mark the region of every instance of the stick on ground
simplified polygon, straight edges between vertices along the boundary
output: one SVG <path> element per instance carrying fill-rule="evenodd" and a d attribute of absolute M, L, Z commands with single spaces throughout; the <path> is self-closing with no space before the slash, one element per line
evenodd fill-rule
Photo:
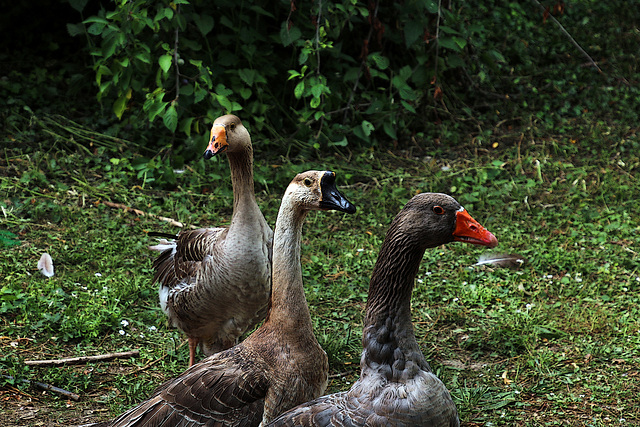
<path fill-rule="evenodd" d="M 113 208 L 122 209 L 128 212 L 132 212 L 140 216 L 146 216 L 168 222 L 169 223 L 174 226 L 182 228 L 184 227 L 183 223 L 171 218 L 160 216 L 153 214 L 144 212 L 144 211 L 127 206 L 119 203 L 115 203 L 106 201 L 101 202 L 109 207 Z M 193 225 L 191 228 L 195 228 Z"/>
<path fill-rule="evenodd" d="M 80 400 L 80 396 L 76 394 L 52 385 L 40 382 L 23 379 L 18 379 L 18 381 L 33 385 L 43 390 L 49 391 L 63 396 L 76 401 Z M 15 378 L 11 376 L 5 375 L 1 376 L 5 378 L 11 380 L 15 380 Z"/>
<path fill-rule="evenodd" d="M 103 361 L 117 358 L 136 357 L 139 355 L 139 350 L 133 350 L 133 351 L 105 354 L 101 355 L 89 356 L 76 357 L 60 359 L 46 360 L 31 360 L 23 362 L 27 365 L 34 366 L 55 366 L 69 364 L 82 364 L 95 361 Z"/>

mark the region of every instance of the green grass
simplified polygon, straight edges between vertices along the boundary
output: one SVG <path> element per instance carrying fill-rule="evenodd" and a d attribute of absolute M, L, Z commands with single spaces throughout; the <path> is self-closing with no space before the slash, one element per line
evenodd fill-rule
<path fill-rule="evenodd" d="M 416 192 L 437 191 L 452 194 L 501 241 L 496 252 L 517 252 L 528 259 L 519 270 L 471 266 L 485 250 L 459 243 L 428 250 L 417 279 L 412 308 L 417 337 L 429 362 L 454 395 L 464 426 L 629 425 L 640 424 L 636 402 L 640 389 L 640 267 L 639 244 L 640 185 L 637 179 L 639 144 L 636 134 L 612 125 L 595 132 L 588 123 L 577 123 L 574 138 L 530 134 L 479 153 L 471 142 L 431 157 L 421 151 L 334 153 L 313 164 L 268 157 L 257 151 L 257 197 L 269 222 L 273 224 L 283 190 L 295 173 L 307 168 L 329 168 L 337 171 L 342 192 L 359 207 L 355 216 L 318 212 L 308 216 L 303 237 L 303 277 L 318 339 L 329 354 L 331 372 L 330 392 L 347 389 L 358 375 L 362 319 L 370 275 L 388 224 L 405 202 Z M 188 352 L 180 332 L 167 328 L 158 304 L 146 234 L 149 230 L 178 231 L 166 222 L 104 205 L 105 200 L 203 227 L 229 223 L 232 196 L 226 160 L 193 164 L 177 177 L 171 190 L 153 184 L 160 168 L 136 169 L 135 157 L 126 151 L 101 146 L 91 155 L 64 140 L 29 142 L 25 135 L 16 135 L 1 151 L 0 211 L 0 337 L 3 350 L 0 363 L 4 375 L 50 383 L 82 395 L 78 404 L 5 380 L 7 418 L 18 413 L 20 399 L 30 395 L 49 411 L 50 420 L 77 420 L 89 411 L 93 419 L 110 417 L 146 397 L 161 381 L 179 374 L 186 366 Z M 22 361 L 97 354 L 140 348 L 140 358 L 59 368 L 27 367 Z M 43 251 L 51 254 L 57 274 L 47 280 L 35 266 Z M 17 425 L 32 425 L 28 419 Z"/>
<path fill-rule="evenodd" d="M 282 135 L 282 121 L 271 116 L 272 109 L 295 108 L 282 99 L 257 98 L 264 110 L 240 113 L 254 135 L 257 198 L 268 221 L 273 225 L 283 190 L 296 173 L 311 168 L 336 170 L 341 191 L 358 206 L 357 214 L 311 213 L 304 224 L 302 257 L 305 288 L 318 340 L 330 356 L 330 392 L 348 389 L 359 373 L 362 325 L 370 275 L 389 223 L 406 201 L 417 192 L 434 191 L 452 194 L 500 240 L 494 252 L 521 253 L 528 261 L 517 270 L 472 266 L 485 249 L 457 243 L 426 251 L 411 303 L 416 334 L 427 359 L 454 396 L 464 426 L 640 426 L 640 277 L 639 88 L 637 21 L 623 2 L 578 1 L 567 4 L 566 14 L 556 17 L 602 68 L 602 75 L 583 65 L 585 60 L 555 25 L 538 14 L 532 4 L 506 8 L 477 5 L 454 13 L 472 21 L 441 21 L 468 42 L 455 67 L 448 59 L 458 56 L 441 49 L 439 57 L 453 68 L 438 67 L 442 101 L 425 91 L 413 105 L 417 114 L 398 114 L 400 97 L 382 111 L 370 139 L 364 141 L 339 122 L 343 113 L 327 116 L 318 139 L 305 122 L 294 135 Z M 72 58 L 48 42 L 45 51 L 34 52 L 17 43 L 19 54 L 0 54 L 9 71 L 0 75 L 0 358 L 0 425 L 74 425 L 111 417 L 145 398 L 157 385 L 185 370 L 189 354 L 183 334 L 167 327 L 153 283 L 149 231 L 177 232 L 177 228 L 159 219 L 108 206 L 107 201 L 197 226 L 228 225 L 233 197 L 226 158 L 203 161 L 199 149 L 207 130 L 200 129 L 184 141 L 174 138 L 157 119 L 152 127 L 126 116 L 116 122 L 108 105 L 97 104 L 87 57 L 74 50 Z M 138 358 L 63 367 L 28 367 L 23 361 L 100 354 L 139 348 Z M 25 385 L 21 379 L 50 383 L 81 395 L 78 403 Z M 52 255 L 56 275 L 48 280 L 35 267 L 44 251 Z M 375 81 L 367 89 L 373 106 L 389 92 Z M 328 131 L 344 127 L 348 145 L 327 140 Z M 482 56 L 495 50 L 505 57 L 489 69 Z M 389 141 L 384 124 L 398 123 L 398 141 Z M 438 61 L 429 54 L 420 65 L 430 72 Z M 171 165 L 185 163 L 183 173 L 175 173 Z"/>

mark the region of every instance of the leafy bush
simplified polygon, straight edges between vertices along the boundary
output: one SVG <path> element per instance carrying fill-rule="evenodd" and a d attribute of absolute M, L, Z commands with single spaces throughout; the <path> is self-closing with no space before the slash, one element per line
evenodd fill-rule
<path fill-rule="evenodd" d="M 309 155 L 328 148 L 384 146 L 432 141 L 456 144 L 461 127 L 476 134 L 475 143 L 486 146 L 513 126 L 535 125 L 570 133 L 572 120 L 604 109 L 614 116 L 636 121 L 638 112 L 629 107 L 638 95 L 637 85 L 621 84 L 626 78 L 612 66 L 600 75 L 561 29 L 580 34 L 575 43 L 586 45 L 597 62 L 605 44 L 598 35 L 614 32 L 609 20 L 601 22 L 593 18 L 610 14 L 612 5 L 586 0 L 566 6 L 511 2 L 500 7 L 473 0 L 458 8 L 431 0 L 398 3 L 343 1 L 291 2 L 246 2 L 189 0 L 151 2 L 120 0 L 112 11 L 105 10 L 83 21 L 91 38 L 99 100 L 109 105 L 114 114 L 126 124 L 155 133 L 148 143 L 161 141 L 179 164 L 200 154 L 212 119 L 223 113 L 237 113 L 246 119 L 255 138 L 279 154 Z M 637 77 L 637 57 L 632 57 L 627 75 Z M 72 34 L 82 34 L 86 28 L 81 24 L 68 26 Z M 514 117 L 502 128 L 505 113 Z M 633 20 L 622 18 L 622 26 L 633 25 Z M 557 25 L 543 7 L 558 17 Z M 628 49 L 632 42 L 626 39 L 621 48 Z"/>
<path fill-rule="evenodd" d="M 436 75 L 464 66 L 463 56 L 471 33 L 460 33 L 466 24 L 458 12 L 442 9 L 432 0 L 399 4 L 346 2 L 255 2 L 238 4 L 227 0 L 212 2 L 182 0 L 171 2 L 167 0 L 151 4 L 141 1 L 119 1 L 113 11 L 105 11 L 84 21 L 95 45 L 91 49 L 95 64 L 98 99 L 108 103 L 117 117 L 139 127 L 163 125 L 173 134 L 189 138 L 196 134 L 204 136 L 211 121 L 222 112 L 242 112 L 256 132 L 270 136 L 292 135 L 297 140 L 314 142 L 313 147 L 372 143 L 377 139 L 408 139 L 410 133 L 424 128 L 421 117 L 435 107 L 443 93 Z M 69 26 L 72 34 L 81 34 L 82 26 Z M 492 50 L 487 58 L 501 59 L 499 52 Z M 299 144 L 299 148 L 310 148 L 308 144 Z"/>

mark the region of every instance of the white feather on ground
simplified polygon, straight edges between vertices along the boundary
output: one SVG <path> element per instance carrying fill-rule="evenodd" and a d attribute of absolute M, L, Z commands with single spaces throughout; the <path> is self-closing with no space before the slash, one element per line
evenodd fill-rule
<path fill-rule="evenodd" d="M 52 259 L 49 254 L 44 252 L 38 262 L 37 267 L 44 276 L 49 277 L 54 276 L 54 267 Z"/>
<path fill-rule="evenodd" d="M 475 265 L 489 265 L 497 267 L 505 267 L 518 268 L 523 265 L 526 260 L 524 257 L 518 254 L 505 254 L 485 253 L 480 256 L 478 261 Z"/>

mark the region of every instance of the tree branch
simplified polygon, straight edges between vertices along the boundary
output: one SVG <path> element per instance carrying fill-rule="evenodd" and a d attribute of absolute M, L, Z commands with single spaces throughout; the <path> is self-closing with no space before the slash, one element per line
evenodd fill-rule
<path fill-rule="evenodd" d="M 175 87 L 176 95 L 174 101 L 178 101 L 179 95 L 180 77 L 178 60 L 179 60 L 178 46 L 179 44 L 179 26 L 176 26 L 175 32 L 174 51 L 174 63 L 176 70 L 176 80 Z M 176 13 L 180 15 L 180 4 L 177 5 Z"/>
<path fill-rule="evenodd" d="M 355 80 L 353 88 L 350 94 L 348 102 L 344 112 L 343 119 L 343 123 L 346 123 L 347 117 L 349 111 L 354 98 L 355 93 L 366 62 L 367 57 L 363 57 L 357 76 Z M 376 1 L 373 16 L 370 27 L 366 42 L 368 44 L 372 36 L 374 22 L 377 17 L 378 10 L 379 6 L 379 1 Z"/>
<path fill-rule="evenodd" d="M 439 35 L 441 16 L 441 0 L 438 0 L 438 10 L 436 28 L 436 33 L 435 38 L 436 42 L 435 55 L 434 76 L 434 80 L 433 84 L 437 82 L 439 55 Z"/>
<path fill-rule="evenodd" d="M 316 53 L 317 63 L 316 74 L 319 78 L 320 74 L 320 56 L 319 37 L 320 39 L 319 33 L 320 23 L 322 15 L 322 0 L 318 0 L 318 14 L 316 20 L 316 30 L 315 41 Z"/>
<path fill-rule="evenodd" d="M 600 68 L 592 58 L 577 42 L 562 25 L 550 12 L 548 15 L 551 20 L 556 24 L 563 33 L 572 43 L 588 60 L 596 69 L 599 73 L 604 74 Z M 532 2 L 538 6 L 544 13 L 548 10 L 537 0 L 532 0 Z"/>
<path fill-rule="evenodd" d="M 316 74 L 319 80 L 321 75 L 320 70 L 320 66 L 321 62 L 319 42 L 320 37 L 319 35 L 322 16 L 322 0 L 318 0 L 318 14 L 316 20 L 316 29 L 315 42 L 317 63 Z M 317 133 L 315 138 L 318 139 L 321 133 L 324 122 L 324 116 L 322 116 L 320 120 L 320 125 Z M 323 93 L 320 97 L 324 97 Z"/>

